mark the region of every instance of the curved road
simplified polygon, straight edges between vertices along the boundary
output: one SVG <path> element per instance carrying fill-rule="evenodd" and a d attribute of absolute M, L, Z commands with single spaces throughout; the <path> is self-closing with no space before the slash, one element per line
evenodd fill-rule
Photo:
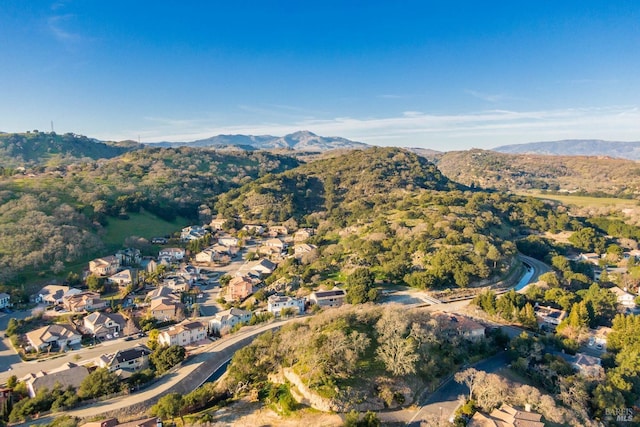
<path fill-rule="evenodd" d="M 172 374 L 166 375 L 160 380 L 141 392 L 97 403 L 89 407 L 66 411 L 65 414 L 82 418 L 124 409 L 145 402 L 153 402 L 170 390 L 182 386 L 184 393 L 191 391 L 219 367 L 232 357 L 233 353 L 253 340 L 260 333 L 280 327 L 285 323 L 300 318 L 295 318 L 260 326 L 250 329 L 244 330 L 208 345 L 201 353 L 193 357 Z M 379 413 L 380 419 L 385 422 L 399 422 L 417 426 L 424 418 L 448 419 L 458 406 L 458 396 L 465 393 L 464 387 L 450 378 L 425 400 L 417 412 L 406 409 L 396 411 Z M 534 270 L 526 285 L 536 282 L 540 275 L 550 270 L 549 266 L 535 259 L 519 254 L 520 259 Z M 505 353 L 500 353 L 475 365 L 477 369 L 494 372 L 506 364 Z M 60 413 L 39 419 L 38 423 L 48 423 Z M 458 305 L 463 301 L 454 301 L 451 305 Z M 20 425 L 34 425 L 32 421 Z M 441 308 L 450 304 L 437 304 Z M 192 378 L 199 373 L 201 378 Z"/>
<path fill-rule="evenodd" d="M 76 409 L 58 413 L 20 424 L 17 426 L 31 426 L 35 423 L 42 424 L 48 423 L 60 415 L 68 415 L 80 418 L 91 417 L 102 414 L 122 410 L 138 404 L 152 404 L 163 395 L 169 392 L 178 391 L 186 394 L 194 389 L 234 355 L 232 354 L 239 349 L 245 346 L 262 333 L 280 327 L 287 322 L 304 319 L 302 318 L 293 318 L 287 320 L 241 329 L 238 333 L 231 335 L 207 345 L 200 353 L 192 357 L 178 369 L 168 374 L 164 375 L 161 379 L 142 391 L 132 394 L 119 397 Z"/>

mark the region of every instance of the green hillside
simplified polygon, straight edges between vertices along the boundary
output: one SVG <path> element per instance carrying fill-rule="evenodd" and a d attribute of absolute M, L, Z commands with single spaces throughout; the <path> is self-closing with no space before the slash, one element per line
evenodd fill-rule
<path fill-rule="evenodd" d="M 94 160 L 104 158 L 106 159 L 116 157 L 126 152 L 142 148 L 140 144 L 129 141 L 118 143 L 107 143 L 98 141 L 85 136 L 68 133 L 61 135 L 54 133 L 49 133 L 34 131 L 23 133 L 0 133 L 0 162 L 4 168 L 28 167 L 37 165 L 54 167 L 69 164 L 82 159 Z"/>

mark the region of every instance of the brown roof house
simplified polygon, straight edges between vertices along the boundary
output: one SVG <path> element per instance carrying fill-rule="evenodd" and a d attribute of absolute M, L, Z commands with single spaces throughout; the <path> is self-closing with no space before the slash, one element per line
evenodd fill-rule
<path fill-rule="evenodd" d="M 68 311 L 75 312 L 91 311 L 100 310 L 106 308 L 108 304 L 107 301 L 101 299 L 99 293 L 89 291 L 85 291 L 74 295 L 63 297 L 63 305 Z"/>
<path fill-rule="evenodd" d="M 476 341 L 485 337 L 485 326 L 466 317 L 449 313 L 434 313 L 433 316 L 438 322 L 443 330 L 451 335 L 458 335 L 470 341 Z"/>
<path fill-rule="evenodd" d="M 152 417 L 123 423 L 119 423 L 116 418 L 112 418 L 105 420 L 98 421 L 86 423 L 81 425 L 80 427 L 162 427 L 162 421 L 157 417 Z"/>
<path fill-rule="evenodd" d="M 97 276 L 104 277 L 109 276 L 115 274 L 119 270 L 120 266 L 120 261 L 118 257 L 111 255 L 113 256 L 109 256 L 95 259 L 89 262 L 89 269 L 91 273 Z"/>
<path fill-rule="evenodd" d="M 45 350 L 50 348 L 63 350 L 71 345 L 80 344 L 82 336 L 74 327 L 64 324 L 52 324 L 27 333 L 26 336 L 27 340 L 32 347 L 39 351 Z"/>
<path fill-rule="evenodd" d="M 149 310 L 150 315 L 160 321 L 175 320 L 179 320 L 184 318 L 184 305 L 180 302 L 179 298 L 174 295 L 169 296 L 153 298 L 150 303 Z"/>
<path fill-rule="evenodd" d="M 241 301 L 253 294 L 253 283 L 248 277 L 244 276 L 238 276 L 231 279 L 228 285 L 227 292 L 227 299 L 234 301 Z"/>
<path fill-rule="evenodd" d="M 507 404 L 503 404 L 500 408 L 493 410 L 489 416 L 478 411 L 474 415 L 467 425 L 469 427 L 544 427 L 544 423 L 541 421 L 542 415 L 528 411 L 520 411 Z"/>
<path fill-rule="evenodd" d="M 207 335 L 207 326 L 201 322 L 197 321 L 183 321 L 183 322 L 166 330 L 161 332 L 158 337 L 158 344 L 168 346 L 175 345 L 186 346 L 205 339 Z"/>

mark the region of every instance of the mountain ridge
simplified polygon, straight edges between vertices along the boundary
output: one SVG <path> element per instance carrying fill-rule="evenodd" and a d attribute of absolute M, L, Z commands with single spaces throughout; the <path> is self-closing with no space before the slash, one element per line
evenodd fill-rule
<path fill-rule="evenodd" d="M 640 160 L 640 141 L 634 142 L 612 141 L 593 139 L 566 139 L 568 140 L 547 141 L 504 145 L 496 147 L 490 150 L 503 153 L 514 154 L 536 154 L 562 156 L 604 156 L 628 159 L 631 160 Z"/>
<path fill-rule="evenodd" d="M 203 139 L 187 142 L 168 142 L 146 143 L 151 146 L 162 147 L 179 147 L 177 146 L 224 148 L 235 147 L 249 150 L 249 147 L 256 150 L 281 149 L 287 149 L 299 151 L 325 151 L 342 148 L 366 148 L 371 146 L 361 142 L 354 141 L 341 137 L 329 136 L 331 137 L 323 137 L 309 131 L 304 130 L 288 134 L 281 137 L 268 135 L 222 134 Z"/>

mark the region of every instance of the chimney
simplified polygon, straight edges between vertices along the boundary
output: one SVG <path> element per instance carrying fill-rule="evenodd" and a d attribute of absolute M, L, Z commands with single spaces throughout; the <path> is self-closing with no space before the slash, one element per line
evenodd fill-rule
<path fill-rule="evenodd" d="M 526 405 L 525 403 L 525 411 L 527 412 L 531 412 L 531 404 L 527 403 Z"/>

